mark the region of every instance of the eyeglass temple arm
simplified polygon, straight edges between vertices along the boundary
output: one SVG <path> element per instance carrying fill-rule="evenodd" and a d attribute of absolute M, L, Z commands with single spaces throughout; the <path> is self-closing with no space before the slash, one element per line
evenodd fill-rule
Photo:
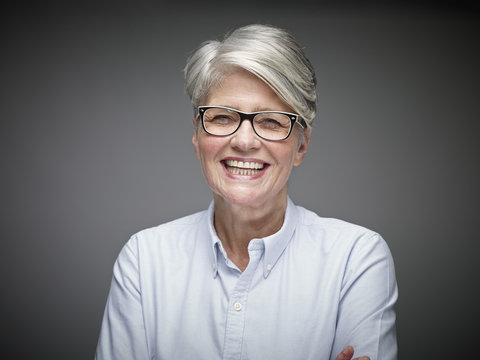
<path fill-rule="evenodd" d="M 307 124 L 305 120 L 300 116 L 298 116 L 296 120 L 297 123 L 305 129 L 306 127 L 307 129 Z"/>

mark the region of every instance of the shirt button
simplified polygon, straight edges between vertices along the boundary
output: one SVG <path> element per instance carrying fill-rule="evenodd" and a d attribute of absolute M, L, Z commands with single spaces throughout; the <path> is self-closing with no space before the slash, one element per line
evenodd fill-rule
<path fill-rule="evenodd" d="M 233 306 L 236 311 L 240 311 L 242 308 L 242 304 L 238 302 L 235 302 Z"/>
<path fill-rule="evenodd" d="M 268 272 L 269 271 L 272 269 L 272 265 L 271 264 L 267 264 L 266 268 Z"/>

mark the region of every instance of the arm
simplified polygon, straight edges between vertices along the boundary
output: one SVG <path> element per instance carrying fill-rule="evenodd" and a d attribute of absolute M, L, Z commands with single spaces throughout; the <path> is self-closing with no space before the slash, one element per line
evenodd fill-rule
<path fill-rule="evenodd" d="M 136 250 L 136 239 L 132 238 L 125 246 L 122 250 L 114 266 L 113 277 L 101 328 L 95 359 L 99 360 L 116 359 L 148 359 L 148 353 L 141 301 L 141 291 L 139 281 L 138 264 Z"/>
<path fill-rule="evenodd" d="M 337 325 L 334 344 L 332 352 L 332 357 L 348 345 L 353 345 L 356 353 L 369 357 L 373 360 L 394 360 L 397 356 L 397 349 L 395 325 L 395 316 L 394 305 L 398 295 L 393 262 L 389 249 L 383 239 L 377 233 L 370 236 L 364 236 L 357 240 L 352 248 L 347 262 L 345 274 L 340 295 L 337 319 Z"/>

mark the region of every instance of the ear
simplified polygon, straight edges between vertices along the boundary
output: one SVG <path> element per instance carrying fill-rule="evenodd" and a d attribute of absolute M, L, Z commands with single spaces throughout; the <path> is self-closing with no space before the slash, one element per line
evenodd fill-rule
<path fill-rule="evenodd" d="M 307 152 L 311 134 L 311 129 L 305 129 L 304 132 L 304 137 L 303 142 L 299 147 L 295 156 L 294 165 L 295 166 L 299 166 L 303 161 Z"/>
<path fill-rule="evenodd" d="M 198 128 L 196 123 L 196 119 L 194 116 L 192 119 L 194 130 L 192 138 L 192 144 L 193 144 L 196 157 L 199 158 L 199 153 L 198 134 Z"/>

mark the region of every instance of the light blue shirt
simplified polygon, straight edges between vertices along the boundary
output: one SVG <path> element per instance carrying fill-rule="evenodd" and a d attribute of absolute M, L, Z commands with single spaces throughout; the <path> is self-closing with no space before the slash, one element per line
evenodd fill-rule
<path fill-rule="evenodd" d="M 138 233 L 131 238 L 121 252 L 116 262 L 95 359 L 122 359 L 135 360 L 148 359 L 187 360 L 198 359 L 320 360 L 333 359 L 347 344 L 354 347 L 356 356 L 367 355 L 373 360 L 395 360 L 397 352 L 394 305 L 397 298 L 397 288 L 392 257 L 384 240 L 377 234 L 365 228 L 334 219 L 322 218 L 310 211 L 294 205 L 289 198 L 283 226 L 278 232 L 268 237 L 251 240 L 248 247 L 250 259 L 247 268 L 242 272 L 228 259 L 213 226 L 213 202 L 207 210 Z"/>

